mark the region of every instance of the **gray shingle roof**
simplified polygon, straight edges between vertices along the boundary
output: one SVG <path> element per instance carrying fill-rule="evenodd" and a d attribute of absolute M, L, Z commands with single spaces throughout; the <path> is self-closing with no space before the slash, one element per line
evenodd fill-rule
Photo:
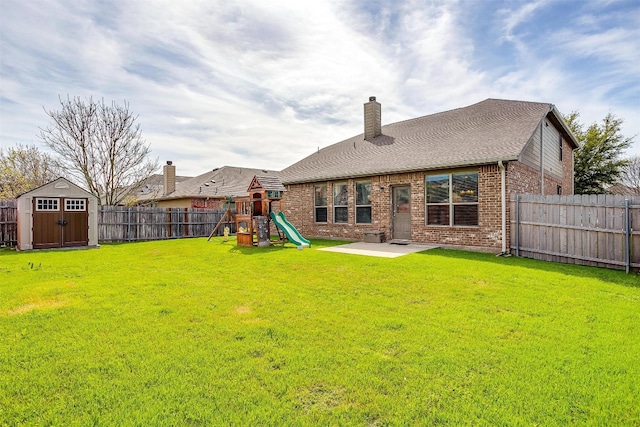
<path fill-rule="evenodd" d="M 158 200 L 163 200 L 183 198 L 221 198 L 248 195 L 247 190 L 254 176 L 258 175 L 265 176 L 278 176 L 279 172 L 268 170 L 227 166 L 223 166 L 190 179 L 176 184 L 176 191 L 168 195 L 162 197 L 158 197 Z"/>
<path fill-rule="evenodd" d="M 154 200 L 163 195 L 163 189 L 164 179 L 162 174 L 153 174 L 136 187 L 134 192 L 130 195 L 138 201 Z M 176 185 L 180 185 L 180 183 L 193 178 L 188 176 L 176 176 Z"/>
<path fill-rule="evenodd" d="M 368 141 L 361 134 L 327 147 L 284 169 L 279 176 L 284 184 L 346 178 L 412 171 L 485 164 L 502 160 L 516 160 L 533 134 L 542 119 L 552 112 L 557 113 L 552 104 L 492 99 L 488 99 L 474 105 L 382 126 L 382 135 Z"/>

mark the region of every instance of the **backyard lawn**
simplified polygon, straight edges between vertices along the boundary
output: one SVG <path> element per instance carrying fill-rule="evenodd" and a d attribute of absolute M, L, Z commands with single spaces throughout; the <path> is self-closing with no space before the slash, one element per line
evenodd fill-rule
<path fill-rule="evenodd" d="M 21 252 L 0 250 L 0 425 L 280 426 L 486 425 L 532 426 L 599 425 L 640 425 L 640 276 L 622 272 L 455 251 L 433 250 L 390 259 L 318 251 L 337 242 L 315 240 L 311 248 L 300 251 L 294 247 L 242 248 L 218 238 L 103 245 L 93 250 Z"/>

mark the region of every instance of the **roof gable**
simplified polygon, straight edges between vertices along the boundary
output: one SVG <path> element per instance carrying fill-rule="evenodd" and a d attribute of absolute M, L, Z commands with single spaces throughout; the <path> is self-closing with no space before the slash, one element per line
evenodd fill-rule
<path fill-rule="evenodd" d="M 286 191 L 286 188 L 282 184 L 277 176 L 256 176 L 252 180 L 246 192 L 250 192 L 254 190 L 277 191 Z"/>
<path fill-rule="evenodd" d="M 282 171 L 280 177 L 283 183 L 307 182 L 423 170 L 479 165 L 500 161 L 516 160 L 539 124 L 554 108 L 548 103 L 488 99 L 470 106 L 382 126 L 382 135 L 367 141 L 361 134 L 327 147 L 290 166 Z"/>
<path fill-rule="evenodd" d="M 41 195 L 55 197 L 85 197 L 98 200 L 96 196 L 63 177 L 58 178 L 20 195 L 16 198 L 26 197 L 36 195 Z"/>

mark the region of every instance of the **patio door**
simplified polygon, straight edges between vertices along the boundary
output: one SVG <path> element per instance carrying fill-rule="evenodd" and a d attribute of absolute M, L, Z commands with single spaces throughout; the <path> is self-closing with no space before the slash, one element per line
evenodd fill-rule
<path fill-rule="evenodd" d="M 392 203 L 393 239 L 407 240 L 411 240 L 411 211 L 410 190 L 410 186 L 399 186 L 393 187 L 392 194 Z"/>

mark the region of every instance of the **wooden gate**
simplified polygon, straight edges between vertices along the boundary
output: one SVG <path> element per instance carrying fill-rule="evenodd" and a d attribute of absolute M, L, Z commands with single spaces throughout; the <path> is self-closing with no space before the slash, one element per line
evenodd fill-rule
<path fill-rule="evenodd" d="M 33 203 L 33 248 L 37 249 L 82 246 L 88 245 L 88 198 L 65 198 L 35 197 Z"/>

